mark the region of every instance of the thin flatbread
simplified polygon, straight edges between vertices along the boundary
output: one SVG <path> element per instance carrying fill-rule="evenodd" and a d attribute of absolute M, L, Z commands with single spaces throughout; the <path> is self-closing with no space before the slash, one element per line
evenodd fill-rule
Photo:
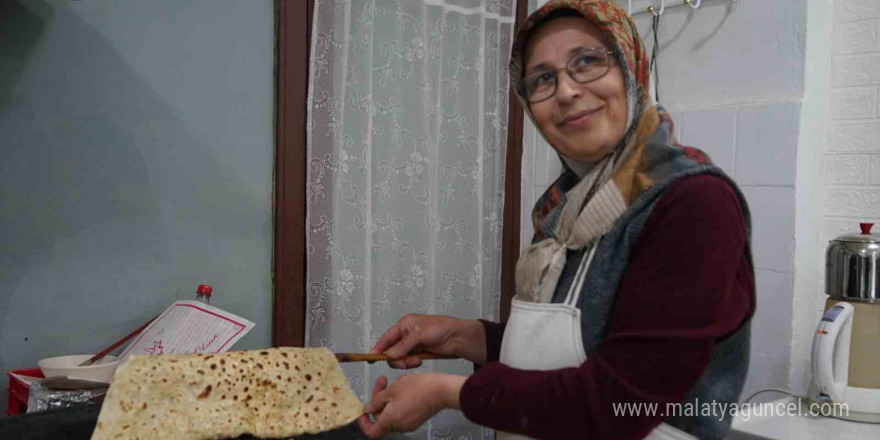
<path fill-rule="evenodd" d="M 363 405 L 352 391 L 333 354 L 325 348 L 276 348 L 208 355 L 166 354 L 155 356 L 134 356 L 117 370 L 103 405 L 91 440 L 144 439 L 204 440 L 234 438 L 246 433 L 261 438 L 281 438 L 317 433 L 345 426 L 358 418 L 363 413 Z"/>

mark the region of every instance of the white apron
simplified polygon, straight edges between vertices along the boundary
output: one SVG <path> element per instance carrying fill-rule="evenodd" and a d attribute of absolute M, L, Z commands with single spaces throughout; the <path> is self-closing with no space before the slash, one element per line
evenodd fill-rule
<path fill-rule="evenodd" d="M 578 367 L 587 359 L 581 334 L 581 311 L 576 307 L 587 270 L 598 247 L 598 242 L 582 260 L 564 303 L 538 303 L 513 300 L 500 351 L 500 361 L 510 367 L 528 370 L 551 370 L 570 367 Z M 668 424 L 663 423 L 652 431 L 645 439 L 649 440 L 697 440 L 697 438 Z M 529 440 L 529 437 L 497 431 L 495 440 Z"/>

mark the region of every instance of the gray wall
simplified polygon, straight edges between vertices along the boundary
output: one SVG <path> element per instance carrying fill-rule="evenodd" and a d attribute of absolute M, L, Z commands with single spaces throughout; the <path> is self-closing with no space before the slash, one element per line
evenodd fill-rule
<path fill-rule="evenodd" d="M 0 302 L 0 372 L 35 365 L 41 357 L 94 352 L 122 336 L 178 299 L 192 299 L 197 283 L 210 283 L 216 291 L 212 304 L 258 323 L 256 328 L 235 346 L 236 350 L 270 345 L 271 308 L 274 22 L 272 0 L 152 1 L 88 0 L 84 1 L 0 0 Z M 5 376 L 0 410 L 5 415 Z"/>

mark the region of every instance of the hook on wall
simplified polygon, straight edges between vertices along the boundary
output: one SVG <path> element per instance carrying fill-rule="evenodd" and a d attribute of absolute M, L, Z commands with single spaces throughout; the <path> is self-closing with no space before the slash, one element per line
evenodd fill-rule
<path fill-rule="evenodd" d="M 660 7 L 659 11 L 655 6 L 652 5 L 647 8 L 647 11 L 657 17 L 661 16 L 665 11 L 665 0 L 660 0 Z"/>
<path fill-rule="evenodd" d="M 684 3 L 694 9 L 698 9 L 701 5 L 702 0 L 684 0 Z"/>

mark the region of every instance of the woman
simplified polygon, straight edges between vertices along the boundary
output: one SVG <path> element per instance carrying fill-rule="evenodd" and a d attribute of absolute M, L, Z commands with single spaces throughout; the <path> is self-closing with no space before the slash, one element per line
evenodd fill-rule
<path fill-rule="evenodd" d="M 473 422 L 499 430 L 499 438 L 684 439 L 725 437 L 731 421 L 730 406 L 737 402 L 748 366 L 749 326 L 755 303 L 753 273 L 748 238 L 748 210 L 735 185 L 698 150 L 674 144 L 669 114 L 649 101 L 649 77 L 645 50 L 631 18 L 615 4 L 590 0 L 554 0 L 535 12 L 516 35 L 511 60 L 511 80 L 532 120 L 567 165 L 562 175 L 537 202 L 533 212 L 536 238 L 517 263 L 517 289 L 508 323 L 500 324 L 424 315 L 406 315 L 380 338 L 372 351 L 389 353 L 398 369 L 418 367 L 421 361 L 406 354 L 419 350 L 455 355 L 480 365 L 471 377 L 430 373 L 403 376 L 389 387 L 386 378 L 379 378 L 359 424 L 372 439 L 391 431 L 412 431 L 441 409 L 459 409 Z"/>

